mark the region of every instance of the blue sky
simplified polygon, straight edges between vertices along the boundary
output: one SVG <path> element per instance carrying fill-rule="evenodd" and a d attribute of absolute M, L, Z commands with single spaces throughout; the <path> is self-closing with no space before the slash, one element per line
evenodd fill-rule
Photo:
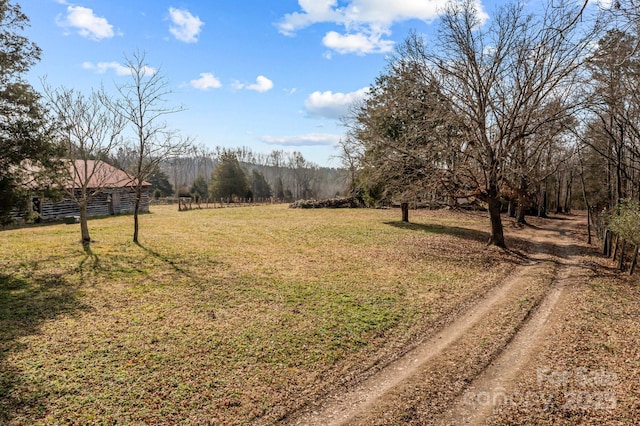
<path fill-rule="evenodd" d="M 46 76 L 48 84 L 86 91 L 103 86 L 109 90 L 129 78 L 121 72 L 125 54 L 130 56 L 137 51 L 145 52 L 148 65 L 159 69 L 169 82 L 173 91 L 168 105 L 183 106 L 185 110 L 167 118 L 169 125 L 202 145 L 232 147 L 247 146 L 258 152 L 267 153 L 275 149 L 298 150 L 309 160 L 321 165 L 338 166 L 335 145 L 345 132 L 338 118 L 345 114 L 350 103 L 363 96 L 385 66 L 387 55 L 414 29 L 427 34 L 435 28 L 438 12 L 447 0 L 75 0 L 20 0 L 20 5 L 32 22 L 25 34 L 43 49 L 42 61 L 29 73 L 29 80 L 38 89 L 42 88 L 40 79 Z M 481 10 L 491 10 L 489 3 L 478 0 Z"/>

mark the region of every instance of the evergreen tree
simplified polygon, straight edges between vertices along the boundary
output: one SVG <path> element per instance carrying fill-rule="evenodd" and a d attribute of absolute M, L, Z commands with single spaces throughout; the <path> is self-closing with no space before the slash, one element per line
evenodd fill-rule
<path fill-rule="evenodd" d="M 250 190 L 246 175 L 239 162 L 234 152 L 225 150 L 220 155 L 219 161 L 212 175 L 210 186 L 210 193 L 213 199 L 218 199 L 223 198 L 231 201 L 235 198 L 245 198 Z"/>
<path fill-rule="evenodd" d="M 263 174 L 254 169 L 252 172 L 251 181 L 251 187 L 254 198 L 262 199 L 271 197 L 272 193 L 272 190 L 269 184 L 266 180 Z"/>
<path fill-rule="evenodd" d="M 40 58 L 41 51 L 39 47 L 20 34 L 29 23 L 28 17 L 22 13 L 20 6 L 7 0 L 0 0 L 0 118 L 0 192 L 0 219 L 3 223 L 8 220 L 9 213 L 12 207 L 18 207 L 18 202 L 25 199 L 21 195 L 21 188 L 25 180 L 20 167 L 24 160 L 30 160 L 32 164 L 51 167 L 57 153 L 51 137 L 46 131 L 45 112 L 39 102 L 40 97 L 29 84 L 24 81 L 23 76 Z"/>
<path fill-rule="evenodd" d="M 202 175 L 198 175 L 194 181 L 191 187 L 190 193 L 195 195 L 198 202 L 207 198 L 209 193 L 208 184 L 206 180 Z"/>
<path fill-rule="evenodd" d="M 157 190 L 160 197 L 165 197 L 173 195 L 174 191 L 172 184 L 169 181 L 167 174 L 158 167 L 150 174 L 148 181 L 152 186 L 152 190 L 155 194 Z"/>

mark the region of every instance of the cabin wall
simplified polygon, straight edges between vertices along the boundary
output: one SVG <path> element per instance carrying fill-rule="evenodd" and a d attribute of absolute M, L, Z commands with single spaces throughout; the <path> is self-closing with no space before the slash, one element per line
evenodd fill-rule
<path fill-rule="evenodd" d="M 122 189 L 107 189 L 93 197 L 87 207 L 88 217 L 95 217 L 133 213 L 135 208 L 135 190 L 128 188 Z M 79 215 L 79 209 L 76 203 L 68 198 L 57 202 L 44 199 L 40 202 L 40 217 L 44 220 L 56 220 L 64 218 L 66 216 L 75 216 Z M 149 212 L 150 191 L 147 187 L 143 188 L 140 209 L 141 213 Z"/>

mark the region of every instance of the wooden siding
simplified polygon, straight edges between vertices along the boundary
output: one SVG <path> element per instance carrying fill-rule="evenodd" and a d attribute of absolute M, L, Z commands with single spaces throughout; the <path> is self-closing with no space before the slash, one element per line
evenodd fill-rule
<path fill-rule="evenodd" d="M 122 214 L 133 213 L 135 206 L 135 190 L 128 188 L 121 188 L 107 190 L 95 196 L 88 205 L 88 216 L 93 217 L 106 216 L 116 214 Z M 44 220 L 55 220 L 64 218 L 66 216 L 79 216 L 79 209 L 76 203 L 68 198 L 61 201 L 55 202 L 47 200 L 41 200 L 41 218 Z M 149 212 L 150 191 L 146 188 L 143 188 L 140 210 L 140 213 Z"/>

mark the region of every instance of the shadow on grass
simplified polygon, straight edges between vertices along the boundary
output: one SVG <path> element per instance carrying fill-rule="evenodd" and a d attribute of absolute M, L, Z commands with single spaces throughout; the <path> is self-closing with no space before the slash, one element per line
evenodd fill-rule
<path fill-rule="evenodd" d="M 85 256 L 78 265 L 77 270 L 80 275 L 80 279 L 82 283 L 85 283 L 91 271 L 97 270 L 101 268 L 100 260 L 98 256 L 92 251 L 90 244 L 83 244 L 83 248 Z"/>
<path fill-rule="evenodd" d="M 472 229 L 465 228 L 454 226 L 447 226 L 435 224 L 428 224 L 410 223 L 398 221 L 391 221 L 389 222 L 385 222 L 385 224 L 401 229 L 416 231 L 439 235 L 443 234 L 480 242 L 485 243 L 489 241 L 489 233 Z"/>
<path fill-rule="evenodd" d="M 528 239 L 512 234 L 506 235 L 505 239 L 507 247 L 506 251 L 520 258 L 534 258 L 540 254 L 551 254 L 561 258 L 566 258 L 568 253 L 583 253 L 589 250 L 578 244 L 566 243 L 560 244 L 555 239 L 544 242 L 533 242 Z M 490 233 L 456 226 L 448 226 L 436 224 L 430 224 L 410 223 L 398 221 L 391 221 L 384 224 L 403 229 L 441 235 L 442 234 L 477 242 L 488 243 Z M 570 221 L 575 219 L 568 217 L 552 216 L 547 218 L 548 226 L 539 226 L 528 223 L 517 227 L 533 229 L 537 232 L 551 232 L 557 234 L 558 238 L 571 235 L 572 229 Z M 507 219 L 503 217 L 503 226 L 509 226 Z"/>
<path fill-rule="evenodd" d="M 168 256 L 157 252 L 145 246 L 138 242 L 134 243 L 143 250 L 149 255 L 155 258 L 168 265 L 176 272 L 187 276 L 192 278 L 189 272 L 184 269 L 175 261 Z"/>
<path fill-rule="evenodd" d="M 43 399 L 49 390 L 37 383 L 25 383 L 24 375 L 17 367 L 8 363 L 7 359 L 11 356 L 21 359 L 19 353 L 26 349 L 26 345 L 20 341 L 23 337 L 38 334 L 41 327 L 46 321 L 54 319 L 60 315 L 87 309 L 77 298 L 76 288 L 68 283 L 63 275 L 47 275 L 40 277 L 26 279 L 10 274 L 0 273 L 0 424 L 7 424 L 20 413 L 38 411 L 44 404 Z M 16 390 L 16 385 L 25 384 L 24 389 Z M 28 394 L 22 394 L 27 387 L 29 389 Z"/>

